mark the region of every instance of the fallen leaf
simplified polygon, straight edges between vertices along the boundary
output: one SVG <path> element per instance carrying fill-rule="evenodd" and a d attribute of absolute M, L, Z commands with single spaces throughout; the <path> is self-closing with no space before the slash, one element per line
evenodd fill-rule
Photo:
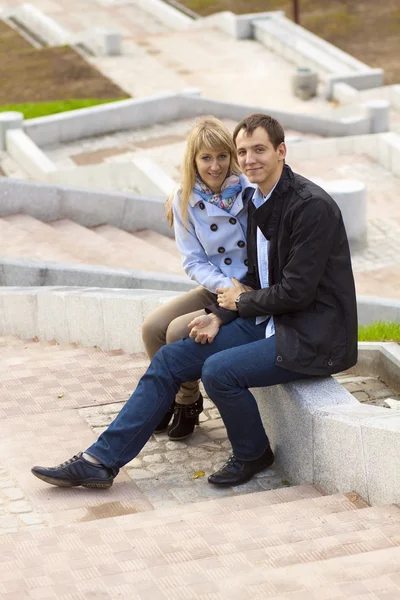
<path fill-rule="evenodd" d="M 350 501 L 352 502 L 356 502 L 358 499 L 358 495 L 354 493 L 350 495 Z"/>
<path fill-rule="evenodd" d="M 58 398 L 63 398 L 64 397 L 64 393 L 59 393 L 58 396 Z"/>
<path fill-rule="evenodd" d="M 204 471 L 197 471 L 192 477 L 192 479 L 195 479 L 206 476 Z"/>
<path fill-rule="evenodd" d="M 286 486 L 290 487 L 291 485 L 289 481 L 284 479 L 285 480 L 281 480 L 282 484 L 285 486 Z"/>

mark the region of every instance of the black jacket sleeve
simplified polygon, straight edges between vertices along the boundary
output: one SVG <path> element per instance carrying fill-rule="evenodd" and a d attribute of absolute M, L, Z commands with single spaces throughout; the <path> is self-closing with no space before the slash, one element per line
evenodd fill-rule
<path fill-rule="evenodd" d="M 293 216 L 289 255 L 286 264 L 283 269 L 281 280 L 270 287 L 247 293 L 241 297 L 239 305 L 239 315 L 245 318 L 268 315 L 277 315 L 302 310 L 311 304 L 315 298 L 318 285 L 326 267 L 341 217 L 339 212 L 335 213 L 331 206 L 321 198 L 314 197 L 305 204 L 301 206 Z"/>

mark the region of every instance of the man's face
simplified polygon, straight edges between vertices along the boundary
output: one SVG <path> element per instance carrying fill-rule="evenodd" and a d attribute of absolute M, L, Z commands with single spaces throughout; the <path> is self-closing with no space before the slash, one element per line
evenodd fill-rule
<path fill-rule="evenodd" d="M 270 185 L 275 183 L 280 175 L 286 154 L 286 147 L 284 143 L 280 144 L 276 150 L 270 139 L 268 134 L 264 128 L 258 126 L 250 136 L 243 128 L 239 133 L 236 139 L 236 144 L 239 164 L 242 171 L 248 178 L 250 182 L 258 185 L 262 191 Z"/>

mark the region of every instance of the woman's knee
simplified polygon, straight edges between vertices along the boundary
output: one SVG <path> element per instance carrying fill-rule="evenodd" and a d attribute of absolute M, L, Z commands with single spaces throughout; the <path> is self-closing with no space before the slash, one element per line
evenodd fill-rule
<path fill-rule="evenodd" d="M 147 316 L 143 322 L 142 327 L 142 338 L 146 351 L 150 358 L 166 343 L 166 327 L 158 317 L 154 312 Z"/>

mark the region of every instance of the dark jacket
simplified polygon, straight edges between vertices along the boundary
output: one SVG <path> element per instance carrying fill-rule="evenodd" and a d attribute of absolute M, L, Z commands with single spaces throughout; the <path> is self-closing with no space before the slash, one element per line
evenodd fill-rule
<path fill-rule="evenodd" d="M 257 209 L 251 201 L 249 205 L 249 215 L 247 236 L 248 252 L 248 271 L 243 283 L 257 290 L 242 294 L 239 303 L 239 313 L 214 307 L 212 311 L 220 316 L 226 323 L 238 316 L 245 318 L 268 315 L 273 315 L 276 333 L 277 365 L 289 370 L 312 375 L 329 375 L 349 368 L 357 362 L 357 313 L 355 289 L 349 247 L 341 213 L 336 203 L 327 193 L 314 183 L 295 173 L 285 164 L 281 178 L 269 200 Z M 270 241 L 269 258 L 269 288 L 260 289 L 257 261 L 257 226 Z"/>

